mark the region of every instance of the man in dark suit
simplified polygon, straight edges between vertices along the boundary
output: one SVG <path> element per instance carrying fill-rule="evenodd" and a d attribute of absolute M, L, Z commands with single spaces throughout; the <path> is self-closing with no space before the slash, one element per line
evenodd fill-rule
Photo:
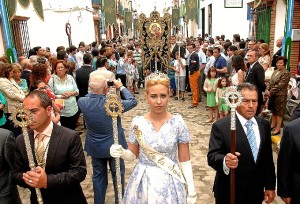
<path fill-rule="evenodd" d="M 248 66 L 248 70 L 246 74 L 245 81 L 255 85 L 257 87 L 258 93 L 258 107 L 256 111 L 256 115 L 258 115 L 261 111 L 263 107 L 263 94 L 262 94 L 265 90 L 266 89 L 265 80 L 265 72 L 263 68 L 259 63 L 258 61 L 259 55 L 258 51 L 250 50 L 247 53 Z"/>
<path fill-rule="evenodd" d="M 277 59 L 279 56 L 282 56 L 282 43 L 283 37 L 281 37 L 276 40 L 276 45 L 279 49 L 275 52 L 272 58 L 271 66 L 276 68 L 275 69 L 277 69 L 276 67 Z"/>
<path fill-rule="evenodd" d="M 92 92 L 78 100 L 78 105 L 82 113 L 86 123 L 87 131 L 85 145 L 85 151 L 92 157 L 93 175 L 94 203 L 97 204 L 104 204 L 105 202 L 106 191 L 108 182 L 108 176 L 107 163 L 109 163 L 114 185 L 115 195 L 115 204 L 119 203 L 117 197 L 116 175 L 115 160 L 110 154 L 110 147 L 114 142 L 112 118 L 106 114 L 105 104 L 107 99 L 106 95 L 109 90 L 106 77 L 100 73 L 90 75 L 89 86 Z M 115 88 L 119 89 L 124 98 L 121 102 L 123 107 L 123 113 L 131 109 L 137 105 L 137 102 L 133 95 L 122 85 L 121 81 L 113 80 Z M 117 117 L 118 138 L 119 144 L 125 149 L 127 148 L 127 144 L 121 122 L 121 118 Z M 125 169 L 124 162 L 122 159 L 120 162 L 122 186 L 124 190 L 124 179 Z"/>
<path fill-rule="evenodd" d="M 16 141 L 15 161 L 12 176 L 17 185 L 27 188 L 31 191 L 31 195 L 30 199 L 32 204 L 37 203 L 37 197 L 34 188 L 40 188 L 44 203 L 49 204 L 53 203 L 58 204 L 70 203 L 81 204 L 87 203 L 80 184 L 85 178 L 87 173 L 85 160 L 79 133 L 61 126 L 58 126 L 51 121 L 52 101 L 46 93 L 39 91 L 33 91 L 25 98 L 23 103 L 24 109 L 30 110 L 30 116 L 33 122 L 29 125 L 30 129 L 28 132 L 36 167 L 36 172 L 30 171 L 23 134 L 19 136 Z"/>
<path fill-rule="evenodd" d="M 18 190 L 16 185 L 12 184 L 11 179 L 11 172 L 13 168 L 14 161 L 15 155 L 15 141 L 14 136 L 12 132 L 5 129 L 0 128 L 0 203 L 3 204 L 21 204 L 21 201 L 19 195 Z"/>
<path fill-rule="evenodd" d="M 248 83 L 244 83 L 239 86 L 243 97 L 241 105 L 237 108 L 236 115 L 236 155 L 230 153 L 230 137 L 231 133 L 230 128 L 231 120 L 229 116 L 214 123 L 212 127 L 207 157 L 209 165 L 217 171 L 213 188 L 216 204 L 229 204 L 230 200 L 230 169 L 235 169 L 236 173 L 236 204 L 261 204 L 264 199 L 267 203 L 271 203 L 275 196 L 275 181 L 276 183 L 275 170 L 272 154 L 270 126 L 269 122 L 265 120 L 255 116 L 258 103 L 258 98 L 256 89 L 254 85 Z"/>
<path fill-rule="evenodd" d="M 176 53 L 179 49 L 178 43 L 177 45 L 176 42 L 176 36 L 174 35 L 173 34 L 170 38 L 170 46 L 171 56 L 174 60 L 176 57 L 175 55 Z"/>
<path fill-rule="evenodd" d="M 277 184 L 278 188 L 277 193 L 286 204 L 300 204 L 300 159 L 299 161 L 300 155 L 300 134 L 299 130 L 300 124 L 300 117 L 288 123 L 284 128 L 283 135 L 280 144 L 280 149 L 278 157 L 277 168 L 277 172 L 278 180 Z"/>
<path fill-rule="evenodd" d="M 93 67 L 92 66 L 92 57 L 89 53 L 85 53 L 83 57 L 84 64 L 78 69 L 76 70 L 76 74 L 75 78 L 77 86 L 79 90 L 79 97 L 81 97 L 85 96 L 88 92 L 88 84 L 90 73 L 94 71 Z"/>

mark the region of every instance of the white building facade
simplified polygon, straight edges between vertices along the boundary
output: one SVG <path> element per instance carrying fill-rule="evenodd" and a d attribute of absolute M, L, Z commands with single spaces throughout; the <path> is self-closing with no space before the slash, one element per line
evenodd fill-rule
<path fill-rule="evenodd" d="M 230 39 L 231 41 L 234 34 L 240 34 L 241 38 L 245 39 L 249 37 L 249 20 L 247 20 L 247 4 L 249 0 L 242 0 L 242 8 L 225 8 L 225 0 L 205 0 L 200 2 L 200 20 L 201 24 L 200 29 L 200 34 L 205 33 L 209 34 L 213 38 L 216 36 L 225 35 L 225 39 Z M 203 31 L 204 28 L 204 33 Z"/>
<path fill-rule="evenodd" d="M 71 24 L 71 36 L 72 44 L 77 47 L 80 41 L 84 41 L 87 45 L 95 41 L 95 36 L 93 16 L 93 12 L 91 0 L 43 0 L 44 22 L 39 18 L 35 12 L 32 5 L 27 8 L 21 7 L 19 3 L 17 5 L 16 16 L 28 17 L 27 23 L 30 43 L 30 47 L 40 46 L 45 47 L 50 47 L 51 51 L 55 51 L 58 46 L 63 46 L 68 47 L 69 45 L 68 37 L 66 33 L 66 24 L 67 22 Z M 0 56 L 4 55 L 4 43 L 0 43 Z M 3 39 L 1 35 L 0 39 Z"/>

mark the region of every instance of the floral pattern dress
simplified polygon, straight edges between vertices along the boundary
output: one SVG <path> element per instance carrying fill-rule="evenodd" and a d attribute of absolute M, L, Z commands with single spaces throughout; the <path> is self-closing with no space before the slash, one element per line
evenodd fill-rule
<path fill-rule="evenodd" d="M 123 203 L 130 204 L 175 204 L 186 204 L 186 190 L 184 184 L 159 167 L 150 159 L 146 155 L 140 147 L 139 152 L 139 160 L 134 169 L 129 179 L 128 184 L 123 197 Z M 136 124 L 141 131 L 142 131 L 145 142 L 150 146 L 165 156 L 171 159 L 174 163 L 178 164 L 177 156 L 178 154 L 178 143 L 188 143 L 190 139 L 189 133 L 187 127 L 182 118 L 179 114 L 175 114 L 167 121 L 166 121 L 158 132 L 154 128 L 151 122 L 145 119 L 144 116 L 138 116 L 133 119 L 129 137 L 129 142 L 133 144 L 138 144 L 136 137 L 133 132 L 133 128 Z"/>

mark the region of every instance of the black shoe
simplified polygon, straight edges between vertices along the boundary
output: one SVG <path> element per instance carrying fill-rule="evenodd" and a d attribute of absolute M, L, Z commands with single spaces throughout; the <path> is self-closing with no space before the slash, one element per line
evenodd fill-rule
<path fill-rule="evenodd" d="M 192 105 L 187 108 L 192 109 L 197 108 L 197 106 L 196 106 Z"/>
<path fill-rule="evenodd" d="M 134 92 L 134 94 L 139 94 L 139 92 Z"/>
<path fill-rule="evenodd" d="M 182 101 L 185 101 L 185 98 L 183 96 Z"/>
<path fill-rule="evenodd" d="M 178 97 L 176 97 L 173 99 L 178 100 Z"/>

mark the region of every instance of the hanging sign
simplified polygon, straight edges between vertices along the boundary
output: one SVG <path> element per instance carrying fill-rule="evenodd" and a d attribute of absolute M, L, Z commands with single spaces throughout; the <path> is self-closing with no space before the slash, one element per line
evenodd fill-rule
<path fill-rule="evenodd" d="M 243 0 L 224 0 L 224 8 L 243 8 Z"/>

